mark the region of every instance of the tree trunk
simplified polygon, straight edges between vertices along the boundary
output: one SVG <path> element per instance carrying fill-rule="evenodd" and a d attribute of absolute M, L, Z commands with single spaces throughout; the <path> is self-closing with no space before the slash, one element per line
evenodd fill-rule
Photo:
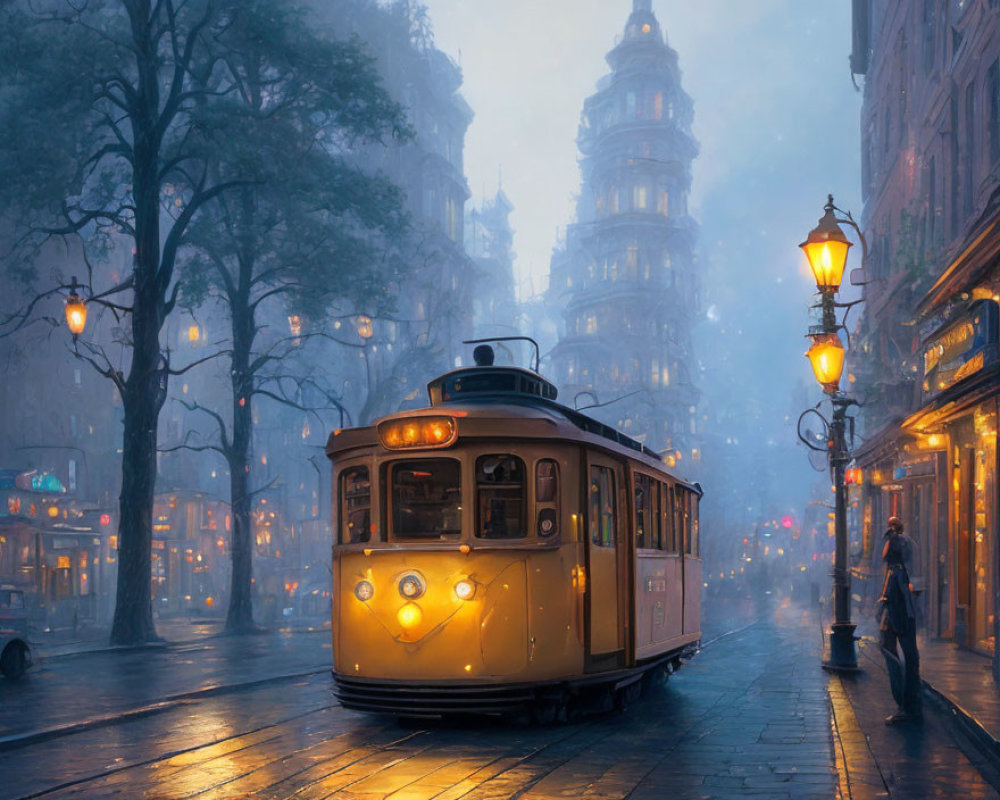
<path fill-rule="evenodd" d="M 227 455 L 230 469 L 232 526 L 231 541 L 232 567 L 230 600 L 226 624 L 226 631 L 234 634 L 256 631 L 252 613 L 252 557 L 254 544 L 251 515 L 250 470 L 250 446 L 252 427 L 252 396 L 253 380 L 248 371 L 254 330 L 252 315 L 247 305 L 237 302 L 232 304 L 233 342 L 232 368 L 233 408 L 232 440 Z"/>
<path fill-rule="evenodd" d="M 124 411 L 122 492 L 120 499 L 119 562 L 116 603 L 111 634 L 112 644 L 132 645 L 157 639 L 152 613 L 151 590 L 151 554 L 153 503 L 156 477 L 157 426 L 159 413 L 165 400 L 168 372 L 160 351 L 159 336 L 165 313 L 164 296 L 165 286 L 161 284 L 159 177 L 160 136 L 158 126 L 159 98 L 158 60 L 151 37 L 148 0 L 137 0 L 126 5 L 131 20 L 138 81 L 131 121 L 133 132 L 133 191 L 135 207 L 135 258 L 133 267 L 132 358 L 129 373 L 121 392 Z"/>
<path fill-rule="evenodd" d="M 119 564 L 116 603 L 111 636 L 111 643 L 129 645 L 158 639 L 152 617 L 151 588 L 151 554 L 153 503 L 156 477 L 156 458 L 158 417 L 166 396 L 167 372 L 159 348 L 159 334 L 163 318 L 162 299 L 157 289 L 155 265 L 159 263 L 159 242 L 158 207 L 155 189 L 142 189 L 137 184 L 137 198 L 142 190 L 153 195 L 145 204 L 137 202 L 135 282 L 132 321 L 133 350 L 129 374 L 122 392 L 124 411 L 122 492 L 120 497 Z"/>

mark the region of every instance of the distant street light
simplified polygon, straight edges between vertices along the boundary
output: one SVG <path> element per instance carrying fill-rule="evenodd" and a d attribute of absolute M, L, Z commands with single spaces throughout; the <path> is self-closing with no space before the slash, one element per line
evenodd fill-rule
<path fill-rule="evenodd" d="M 822 324 L 811 329 L 808 335 L 812 342 L 807 354 L 816 378 L 832 402 L 834 415 L 828 425 L 827 452 L 835 489 L 834 618 L 830 633 L 830 656 L 824 667 L 837 670 L 858 671 L 858 665 L 854 637 L 855 626 L 850 618 L 850 575 L 847 567 L 848 549 L 846 502 L 846 467 L 851 459 L 845 437 L 846 409 L 856 403 L 840 391 L 840 380 L 844 366 L 845 350 L 837 332 L 843 327 L 836 321 L 836 309 L 854 305 L 837 303 L 835 297 L 840 288 L 851 244 L 840 228 L 840 224 L 849 224 L 854 228 L 862 244 L 863 259 L 868 250 L 861 232 L 851 217 L 839 218 L 835 215 L 836 207 L 831 194 L 824 208 L 825 214 L 800 246 L 808 259 L 821 298 Z M 811 449 L 820 449 L 807 441 Z"/>
<path fill-rule="evenodd" d="M 365 340 L 370 339 L 373 335 L 373 326 L 372 319 L 365 315 L 360 315 L 357 320 L 357 329 L 360 337 Z"/>
<path fill-rule="evenodd" d="M 78 284 L 75 276 L 73 276 L 70 289 L 70 293 L 67 298 L 65 304 L 65 314 L 67 325 L 73 336 L 74 343 L 78 336 L 83 332 L 86 324 L 87 310 L 84 300 L 77 293 Z"/>

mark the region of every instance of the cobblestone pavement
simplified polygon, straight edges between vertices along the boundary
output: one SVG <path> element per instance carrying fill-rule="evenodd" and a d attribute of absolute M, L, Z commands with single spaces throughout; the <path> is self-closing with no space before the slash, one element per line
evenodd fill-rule
<path fill-rule="evenodd" d="M 819 667 L 822 639 L 815 613 L 780 605 L 752 624 L 730 622 L 732 633 L 714 639 L 657 694 L 623 713 L 590 718 L 579 723 L 538 728 L 513 723 L 417 724 L 343 710 L 332 698 L 329 675 L 318 674 L 175 704 L 158 713 L 0 752 L 0 798 L 199 798 L 320 799 L 466 800 L 584 798 L 633 800 L 743 797 L 842 800 L 875 797 L 995 797 L 995 793 L 951 739 L 946 723 L 932 716 L 916 734 L 883 726 L 888 691 L 883 674 L 866 662 L 864 675 L 852 681 L 825 674 Z"/>
<path fill-rule="evenodd" d="M 884 718 L 895 710 L 882 657 L 874 641 L 866 640 L 859 647 L 859 663 L 863 671 L 853 676 L 833 676 L 830 689 L 844 755 L 850 772 L 853 798 L 889 797 L 919 800 L 926 798 L 961 798 L 968 800 L 1000 797 L 987 778 L 997 784 L 999 776 L 968 742 L 961 739 L 956 725 L 945 715 L 938 713 L 926 699 L 923 722 L 886 727 Z M 850 701 L 845 714 L 842 699 Z"/>
<path fill-rule="evenodd" d="M 261 680 L 276 675 L 327 669 L 331 661 L 330 631 L 311 633 L 272 632 L 254 636 L 206 638 L 200 641 L 144 648 L 79 653 L 60 657 L 41 658 L 22 681 L 0 680 L 0 740 L 32 731 L 81 722 L 97 715 L 107 716 L 157 703 L 169 697 L 217 686 Z"/>

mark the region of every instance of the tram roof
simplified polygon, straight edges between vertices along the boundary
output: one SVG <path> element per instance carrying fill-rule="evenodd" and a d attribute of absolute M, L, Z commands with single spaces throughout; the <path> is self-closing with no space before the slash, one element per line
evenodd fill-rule
<path fill-rule="evenodd" d="M 555 401 L 556 387 L 537 373 L 517 367 L 491 366 L 456 369 L 428 383 L 431 406 L 399 412 L 381 418 L 379 422 L 428 416 L 450 415 L 459 419 L 459 435 L 464 438 L 497 436 L 496 420 L 518 418 L 518 435 L 527 439 L 548 439 L 583 440 L 636 458 L 662 471 L 669 472 L 656 452 L 614 428 Z M 329 438 L 326 450 L 328 456 L 347 450 L 379 444 L 375 426 L 334 431 Z M 678 479 L 700 491 L 701 486 Z"/>

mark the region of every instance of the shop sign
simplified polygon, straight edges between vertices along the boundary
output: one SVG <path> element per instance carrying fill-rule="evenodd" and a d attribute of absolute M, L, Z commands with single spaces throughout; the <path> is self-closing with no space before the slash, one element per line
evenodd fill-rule
<path fill-rule="evenodd" d="M 998 304 L 991 300 L 979 300 L 974 302 L 945 328 L 933 334 L 923 347 L 923 377 L 922 392 L 925 403 L 945 390 L 996 362 L 998 358 Z"/>

